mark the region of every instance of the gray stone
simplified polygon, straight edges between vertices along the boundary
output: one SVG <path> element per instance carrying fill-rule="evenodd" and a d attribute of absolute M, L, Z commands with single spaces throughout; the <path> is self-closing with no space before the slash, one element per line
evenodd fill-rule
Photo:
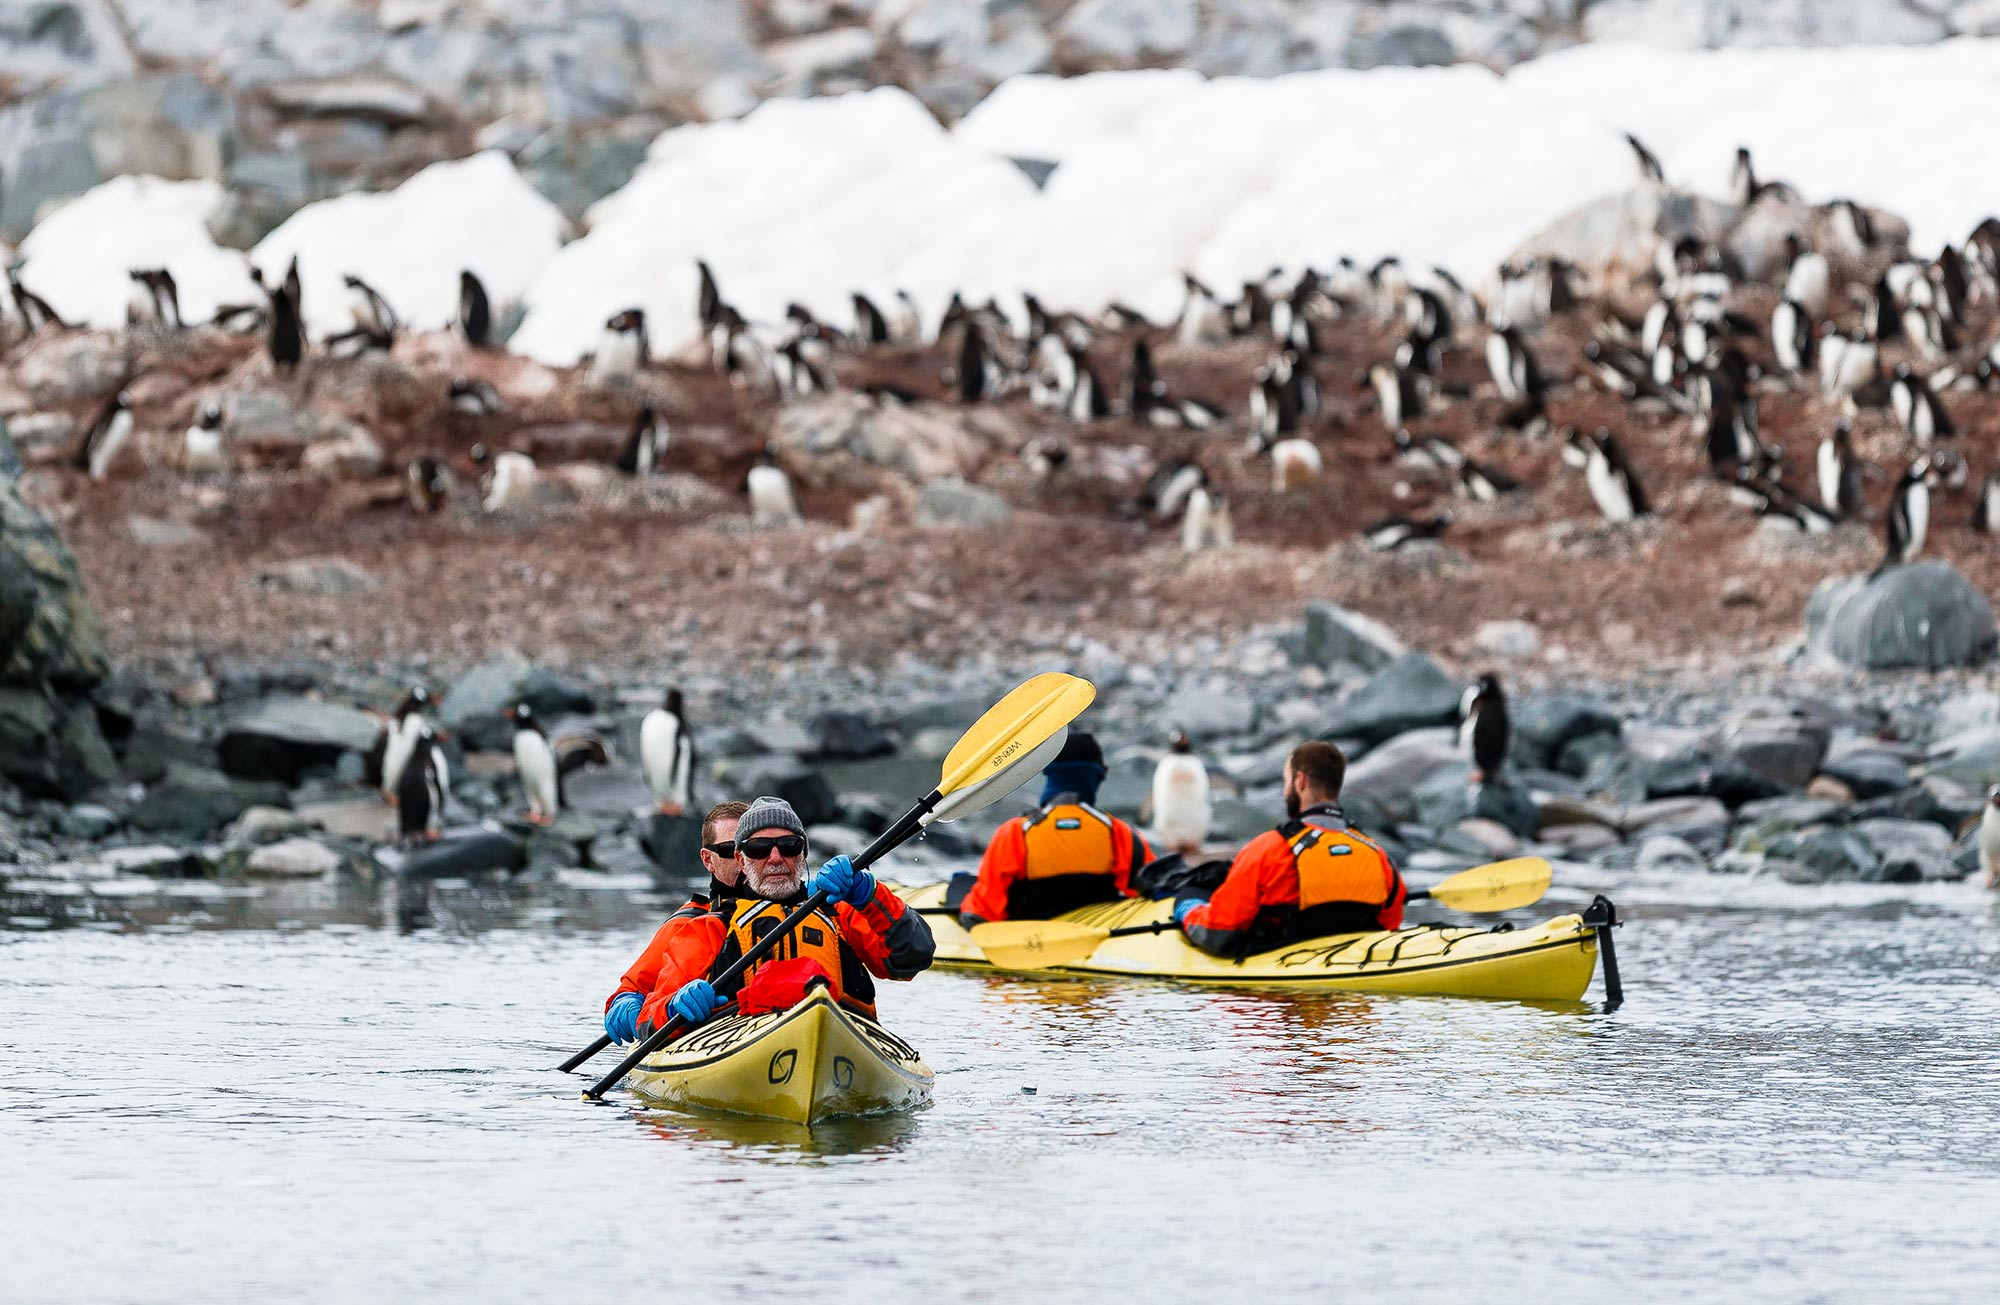
<path fill-rule="evenodd" d="M 1696 747 L 1644 764 L 1646 792 L 1652 798 L 1700 796 L 1714 797 L 1731 807 L 1764 798 L 1779 796 L 1789 791 L 1788 787 L 1725 756 L 1718 757 Z"/>
<path fill-rule="evenodd" d="M 821 714 L 814 723 L 815 743 L 813 752 L 817 757 L 839 759 L 860 759 L 886 755 L 896 752 L 895 742 L 888 734 L 866 716 L 853 711 L 834 711 Z"/>
<path fill-rule="evenodd" d="M 1467 768 L 1463 752 L 1455 745 L 1451 729 L 1438 728 L 1407 732 L 1374 749 L 1349 767 L 1342 798 L 1350 803 L 1357 798 L 1368 798 L 1400 818 L 1414 815 L 1414 794 L 1439 771 L 1456 770 L 1462 778 Z M 1290 745 L 1279 745 L 1289 755 Z"/>
<path fill-rule="evenodd" d="M 99 841 L 115 833 L 122 823 L 118 814 L 109 808 L 99 805 L 86 803 L 63 809 L 57 817 L 57 829 L 66 836 L 87 841 Z"/>
<path fill-rule="evenodd" d="M 48 517 L 21 498 L 15 481 L 0 482 L 0 685 L 48 685 L 61 692 L 88 691 L 105 678 L 109 668 L 101 628 L 85 596 L 75 559 Z"/>
<path fill-rule="evenodd" d="M 589 206 L 627 184 L 645 160 L 649 139 L 641 135 L 592 130 L 547 133 L 523 149 L 516 161 L 525 179 L 573 220 L 581 220 Z"/>
<path fill-rule="evenodd" d="M 244 873 L 254 876 L 293 878 L 317 878 L 333 872 L 343 864 L 342 855 L 332 849 L 306 838 L 291 838 L 253 849 L 243 861 Z"/>
<path fill-rule="evenodd" d="M 638 836 L 623 831 L 598 837 L 592 842 L 588 859 L 591 867 L 608 873 L 620 875 L 653 875 L 657 869 Z"/>
<path fill-rule="evenodd" d="M 1615 828 L 1598 824 L 1571 824 L 1544 829 L 1539 836 L 1541 842 L 1554 846 L 1565 856 L 1571 858 L 1588 858 L 1621 845 L 1623 841 Z"/>
<path fill-rule="evenodd" d="M 89 702 L 63 700 L 44 689 L 0 688 L 0 777 L 30 794 L 68 802 L 80 800 L 98 788 L 118 781 L 119 770 Z"/>
<path fill-rule="evenodd" d="M 1737 809 L 1735 817 L 1739 825 L 1768 825 L 1779 833 L 1812 825 L 1838 821 L 1844 809 L 1843 804 L 1830 799 L 1806 796 L 1788 796 L 1750 802 Z"/>
<path fill-rule="evenodd" d="M 1531 797 L 1523 787 L 1506 775 L 1483 784 L 1469 783 L 1469 769 L 1463 762 L 1436 772 L 1415 790 L 1414 801 L 1419 822 L 1433 829 L 1449 829 L 1463 819 L 1476 818 L 1494 821 L 1521 838 L 1535 837 L 1539 817 Z"/>
<path fill-rule="evenodd" d="M 1648 801 L 1627 808 L 1621 813 L 1620 827 L 1629 837 L 1644 832 L 1653 832 L 1657 827 L 1670 824 L 1681 825 L 1690 822 L 1718 825 L 1726 829 L 1730 820 L 1729 810 L 1717 799 L 1702 797 L 1684 797 Z"/>
<path fill-rule="evenodd" d="M 1196 38 L 1199 17 L 1195 0 L 1083 0 L 1066 14 L 1056 28 L 1057 39 L 1071 59 L 1086 67 L 1123 66 L 1172 58 L 1185 52 Z"/>
<path fill-rule="evenodd" d="M 1753 720 L 1730 727 L 1724 732 L 1721 742 L 1724 757 L 1734 763 L 1784 789 L 1802 789 L 1818 770 L 1828 751 L 1829 733 L 1825 728 L 1804 722 Z"/>
<path fill-rule="evenodd" d="M 1406 648 L 1388 627 L 1372 618 L 1328 602 L 1314 602 L 1305 607 L 1303 658 L 1306 664 L 1324 668 L 1351 665 L 1370 671 L 1379 670 L 1405 654 Z"/>
<path fill-rule="evenodd" d="M 374 591 L 382 586 L 380 580 L 360 565 L 341 557 L 313 557 L 294 560 L 258 571 L 256 580 L 259 585 L 275 591 L 327 596 L 342 596 Z"/>
<path fill-rule="evenodd" d="M 1413 652 L 1401 656 L 1345 700 L 1336 709 L 1322 736 L 1329 739 L 1350 739 L 1369 747 L 1410 729 L 1454 723 L 1458 715 L 1462 689 L 1427 655 Z"/>
<path fill-rule="evenodd" d="M 241 814 L 228 828 L 225 834 L 225 841 L 232 844 L 263 845 L 294 837 L 316 827 L 300 811 L 271 807 L 252 807 Z"/>
<path fill-rule="evenodd" d="M 1532 624 L 1520 620 L 1484 621 L 1474 633 L 1474 644 L 1482 651 L 1496 657 L 1508 659 L 1520 659 L 1532 657 L 1540 651 L 1542 644 L 1541 636 Z"/>
<path fill-rule="evenodd" d="M 1874 881 L 1880 872 L 1880 859 L 1867 842 L 1847 829 L 1819 827 L 1783 837 L 1775 841 L 1770 848 L 1771 857 L 1799 862 L 1829 881 Z"/>
<path fill-rule="evenodd" d="M 1851 751 L 1842 755 L 1829 757 L 1820 764 L 1819 771 L 1847 786 L 1860 799 L 1879 797 L 1909 787 L 1913 782 L 1912 768 L 1898 757 L 1883 752 Z"/>
<path fill-rule="evenodd" d="M 491 662 L 474 669 L 452 685 L 440 706 L 440 721 L 470 749 L 511 750 L 514 729 L 503 712 L 524 701 L 546 722 L 569 714 L 586 714 L 594 710 L 594 699 L 584 689 L 546 670 L 517 662 Z"/>
<path fill-rule="evenodd" d="M 701 848 L 701 819 L 692 815 L 670 816 L 656 812 L 647 819 L 640 836 L 641 845 L 653 866 L 671 873 L 695 877 L 703 874 L 699 853 Z"/>
<path fill-rule="evenodd" d="M 789 802 L 804 824 L 833 823 L 839 818 L 838 792 L 820 770 L 802 765 L 795 757 L 773 754 L 734 761 L 722 770 L 722 778 L 729 791 L 740 793 L 745 802 L 762 795 L 777 796 Z"/>
<path fill-rule="evenodd" d="M 263 701 L 232 713 L 226 722 L 217 750 L 223 770 L 232 775 L 253 779 L 272 779 L 293 787 L 309 771 L 331 769 L 345 752 L 364 753 L 374 746 L 382 726 L 374 716 L 350 706 L 302 698 L 280 698 Z"/>
<path fill-rule="evenodd" d="M 173 519 L 131 515 L 126 518 L 127 533 L 135 543 L 148 548 L 165 548 L 184 547 L 204 542 L 205 535 L 191 524 Z"/>
<path fill-rule="evenodd" d="M 1379 31 L 1357 36 L 1349 42 L 1346 54 L 1348 65 L 1356 69 L 1368 69 L 1387 66 L 1412 67 L 1441 66 L 1453 63 L 1458 53 L 1450 39 L 1439 28 L 1426 24 L 1406 23 Z"/>
<path fill-rule="evenodd" d="M 1998 637 L 1991 603 L 1950 564 L 1938 559 L 1923 559 L 1904 566 L 1892 567 L 1872 577 L 1830 578 L 1816 587 L 1807 604 L 1807 641 L 1809 649 L 1849 666 L 1865 669 L 1919 668 L 1935 669 L 1976 664 L 1989 656 Z"/>
<path fill-rule="evenodd" d="M 1247 734 L 1253 728 L 1256 717 L 1256 703 L 1251 695 L 1216 684 L 1183 687 L 1170 696 L 1159 710 L 1159 720 L 1188 733 L 1192 737 L 1203 741 Z"/>
<path fill-rule="evenodd" d="M 1881 882 L 1907 883 L 1956 879 L 1962 876 L 1951 860 L 1953 839 L 1951 834 L 1936 824 L 1914 820 L 1879 818 L 1856 821 L 1851 827 L 1852 831 L 1866 842 L 1875 854 L 1880 864 L 1875 878 Z"/>
<path fill-rule="evenodd" d="M 0 480 L 11 481 L 19 478 L 23 472 L 23 466 L 18 448 L 10 434 L 4 420 L 0 420 Z"/>
<path fill-rule="evenodd" d="M 565 776 L 563 787 L 563 802 L 566 807 L 593 817 L 619 818 L 636 811 L 649 811 L 656 807 L 656 801 L 640 770 L 635 767 L 589 766 Z"/>
<path fill-rule="evenodd" d="M 194 840 L 212 837 L 253 806 L 288 806 L 289 796 L 285 785 L 234 779 L 219 772 L 178 764 L 170 766 L 164 780 L 152 786 L 128 817 L 128 824 L 137 829 Z"/>
<path fill-rule="evenodd" d="M 997 494 L 954 477 L 950 477 L 925 484 L 918 496 L 916 518 L 919 524 L 933 526 L 988 526 L 1002 523 L 1012 515 L 1012 509 L 1006 500 Z"/>
<path fill-rule="evenodd" d="M 1621 729 L 1621 719 L 1605 705 L 1593 700 L 1566 695 L 1516 704 L 1511 712 L 1515 758 L 1524 765 L 1558 769 L 1567 774 L 1583 774 L 1562 761 L 1564 751 L 1579 740 L 1604 737 L 1614 749 Z"/>
<path fill-rule="evenodd" d="M 1637 869 L 1647 872 L 1684 874 L 1704 872 L 1707 868 L 1707 859 L 1700 850 L 1684 839 L 1672 835 L 1654 834 L 1646 837 L 1638 846 L 1635 863 Z"/>

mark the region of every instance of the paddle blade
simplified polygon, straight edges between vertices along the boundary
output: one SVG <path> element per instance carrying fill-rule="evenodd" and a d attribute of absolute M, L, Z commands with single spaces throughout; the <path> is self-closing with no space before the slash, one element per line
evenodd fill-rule
<path fill-rule="evenodd" d="M 987 711 L 961 738 L 945 759 L 939 793 L 947 797 L 976 785 L 994 791 L 978 805 L 993 802 L 1036 772 L 1027 765 L 1048 740 L 1058 735 L 1094 700 L 1095 688 L 1089 681 L 1057 671 L 1032 677 Z M 1013 782 L 997 784 L 1004 777 Z"/>
<path fill-rule="evenodd" d="M 947 797 L 921 819 L 922 824 L 958 819 L 998 801 L 1041 771 L 1059 754 L 1069 733 L 1066 726 L 1025 756 L 988 778 L 961 789 Z"/>
<path fill-rule="evenodd" d="M 1551 863 L 1541 858 L 1516 858 L 1475 867 L 1447 878 L 1429 890 L 1429 897 L 1452 909 L 1474 913 L 1504 911 L 1528 906 L 1540 900 L 1550 886 L 1552 875 Z"/>
<path fill-rule="evenodd" d="M 1088 957 L 1110 936 L 1109 930 L 1056 921 L 1008 921 L 977 925 L 970 932 L 971 939 L 991 963 L 1000 968 L 1020 970 L 1040 969 L 1070 964 Z"/>

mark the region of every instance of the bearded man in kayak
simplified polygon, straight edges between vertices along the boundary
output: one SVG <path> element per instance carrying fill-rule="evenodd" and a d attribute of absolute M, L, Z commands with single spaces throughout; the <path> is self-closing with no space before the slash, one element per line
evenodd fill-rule
<path fill-rule="evenodd" d="M 618 1045 L 635 1040 L 637 1023 L 645 998 L 654 991 L 666 954 L 666 947 L 676 922 L 704 914 L 716 904 L 733 897 L 740 877 L 733 846 L 739 820 L 749 804 L 732 800 L 712 807 L 704 818 L 701 831 L 700 863 L 711 874 L 706 893 L 694 895 L 661 926 L 633 965 L 625 972 L 617 989 L 605 1002 L 604 1030 Z"/>
<path fill-rule="evenodd" d="M 1039 811 L 1005 823 L 996 832 L 982 858 L 976 884 L 960 906 L 959 921 L 967 930 L 979 924 L 1014 919 L 1047 919 L 1082 906 L 1136 895 L 1130 876 L 1153 858 L 1146 841 L 1125 821 L 1101 811 L 1093 804 L 1107 772 L 1101 749 L 1091 733 L 1072 732 L 1055 760 L 1046 767 Z"/>
<path fill-rule="evenodd" d="M 808 842 L 803 824 L 788 802 L 759 796 L 740 817 L 735 844 L 735 864 L 741 878 L 734 895 L 696 916 L 669 922 L 658 979 L 641 1010 L 637 1031 L 642 1037 L 674 1018 L 699 1025 L 732 1000 L 740 1013 L 786 1009 L 823 984 L 843 1006 L 874 1018 L 875 978 L 906 981 L 931 966 L 935 948 L 928 924 L 868 872 L 855 870 L 847 856 L 835 856 L 807 877 Z M 810 914 L 745 976 L 718 990 L 711 977 L 729 968 L 811 894 L 825 890 L 828 902 Z"/>
<path fill-rule="evenodd" d="M 1400 928 L 1407 887 L 1385 851 L 1348 825 L 1338 803 L 1347 764 L 1340 750 L 1326 742 L 1310 742 L 1293 749 L 1283 772 L 1287 823 L 1251 841 L 1233 861 L 1225 881 L 1207 901 L 1188 897 L 1175 904 L 1174 917 L 1192 944 L 1214 955 L 1241 956 L 1311 937 Z"/>

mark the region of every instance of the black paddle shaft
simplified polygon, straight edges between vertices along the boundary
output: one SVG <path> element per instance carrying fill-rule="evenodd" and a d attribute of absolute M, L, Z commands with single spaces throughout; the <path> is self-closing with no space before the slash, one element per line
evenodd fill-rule
<path fill-rule="evenodd" d="M 717 985 L 727 984 L 753 966 L 827 900 L 824 889 L 809 896 L 771 931 L 750 947 L 738 961 L 712 980 Z M 942 800 L 942 794 L 935 789 L 887 829 L 851 861 L 856 870 L 864 870 L 912 836 L 921 826 L 922 818 Z M 607 1075 L 582 1094 L 587 1100 L 598 1100 L 640 1062 L 685 1030 L 685 1022 L 671 1019 L 644 1041 Z"/>

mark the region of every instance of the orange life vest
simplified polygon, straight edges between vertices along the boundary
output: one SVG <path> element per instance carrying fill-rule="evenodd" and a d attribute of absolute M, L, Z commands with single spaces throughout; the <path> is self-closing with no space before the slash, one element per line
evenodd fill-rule
<path fill-rule="evenodd" d="M 1023 818 L 1026 878 L 1034 880 L 1073 875 L 1114 876 L 1121 859 L 1129 856 L 1129 849 L 1119 847 L 1113 818 L 1086 803 L 1072 802 L 1055 805 Z"/>
<path fill-rule="evenodd" d="M 1290 847 L 1299 878 L 1299 911 L 1335 903 L 1378 907 L 1386 905 L 1395 893 L 1395 879 L 1389 859 L 1380 847 L 1351 829 L 1335 828 L 1299 821 L 1282 830 Z"/>
<path fill-rule="evenodd" d="M 876 1012 L 873 981 L 859 957 L 843 943 L 837 920 L 830 909 L 818 908 L 804 919 L 744 974 L 717 990 L 720 996 L 733 997 L 764 964 L 803 957 L 816 961 L 832 980 L 833 996 L 844 1005 L 873 1018 Z M 726 933 L 710 973 L 719 974 L 734 965 L 749 949 L 775 929 L 796 907 L 756 898 L 744 897 L 717 901 L 714 911 L 725 920 Z"/>

